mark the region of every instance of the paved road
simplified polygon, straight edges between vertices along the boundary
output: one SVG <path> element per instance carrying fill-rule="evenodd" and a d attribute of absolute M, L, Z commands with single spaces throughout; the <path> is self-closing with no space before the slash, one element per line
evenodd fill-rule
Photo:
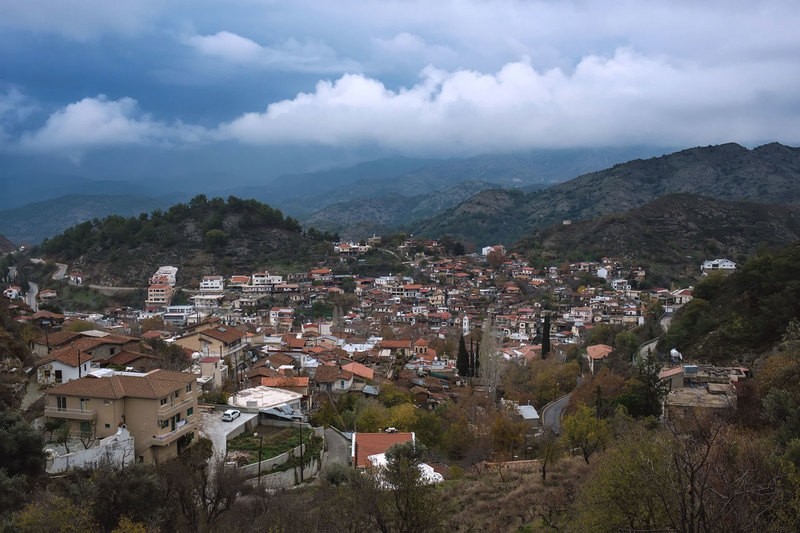
<path fill-rule="evenodd" d="M 33 282 L 29 282 L 29 289 L 26 295 L 25 300 L 28 306 L 35 312 L 39 311 L 38 310 L 37 296 L 39 291 L 39 288 L 37 284 Z"/>
<path fill-rule="evenodd" d="M 569 401 L 570 395 L 567 395 L 545 406 L 542 411 L 541 416 L 542 425 L 545 428 L 553 429 L 556 433 L 560 432 L 561 426 L 561 416 Z"/>
<path fill-rule="evenodd" d="M 69 265 L 58 263 L 56 263 L 57 269 L 57 271 L 52 275 L 52 279 L 58 281 L 63 280 L 64 277 L 66 273 L 67 267 Z"/>
<path fill-rule="evenodd" d="M 324 456 L 323 461 L 323 467 L 331 463 L 340 463 L 348 466 L 351 452 L 351 442 L 336 431 L 330 428 L 325 428 L 325 439 L 327 447 L 327 451 Z"/>

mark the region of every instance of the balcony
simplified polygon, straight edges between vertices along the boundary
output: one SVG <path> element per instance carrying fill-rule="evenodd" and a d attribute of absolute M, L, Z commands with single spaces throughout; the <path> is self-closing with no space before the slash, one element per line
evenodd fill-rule
<path fill-rule="evenodd" d="M 165 418 L 182 410 L 195 406 L 196 398 L 193 393 L 191 396 L 183 399 L 183 400 L 165 404 L 160 406 L 157 412 L 158 416 L 162 418 Z"/>
<path fill-rule="evenodd" d="M 45 406 L 45 417 L 52 418 L 71 419 L 75 420 L 88 421 L 96 419 L 96 410 L 92 409 L 77 409 L 59 408 L 51 406 Z"/>
<path fill-rule="evenodd" d="M 150 440 L 150 446 L 168 446 L 178 438 L 197 429 L 197 423 L 193 420 L 186 419 L 179 422 L 179 426 L 174 430 L 164 434 L 158 435 L 154 435 Z"/>

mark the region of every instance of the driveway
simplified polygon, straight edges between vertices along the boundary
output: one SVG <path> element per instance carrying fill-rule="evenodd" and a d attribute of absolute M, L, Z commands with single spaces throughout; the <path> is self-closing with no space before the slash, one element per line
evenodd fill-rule
<path fill-rule="evenodd" d="M 212 412 L 203 411 L 200 425 L 203 435 L 212 441 L 215 456 L 220 457 L 224 457 L 227 451 L 227 439 L 228 435 L 245 424 L 247 422 L 257 417 L 258 413 L 248 413 L 242 412 L 241 416 L 230 422 L 222 422 L 222 410 L 215 410 Z"/>
<path fill-rule="evenodd" d="M 333 463 L 338 463 L 348 465 L 351 454 L 351 441 L 342 436 L 340 433 L 331 428 L 325 428 L 325 439 L 327 450 L 323 459 L 323 467 L 328 464 Z"/>

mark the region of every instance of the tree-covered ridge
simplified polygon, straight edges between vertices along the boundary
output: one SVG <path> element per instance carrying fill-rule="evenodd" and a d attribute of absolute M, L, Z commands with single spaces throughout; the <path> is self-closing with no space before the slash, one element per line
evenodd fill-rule
<path fill-rule="evenodd" d="M 140 286 L 159 265 L 173 265 L 179 268 L 179 283 L 197 284 L 203 275 L 214 274 L 226 275 L 252 271 L 272 264 L 295 265 L 311 264 L 324 254 L 327 242 L 337 236 L 310 228 L 304 231 L 297 220 L 284 214 L 279 210 L 252 199 L 245 200 L 231 196 L 226 200 L 198 195 L 187 203 L 179 203 L 164 211 L 157 210 L 151 213 L 128 218 L 113 215 L 101 220 L 86 221 L 71 228 L 59 235 L 45 241 L 31 253 L 69 264 L 97 284 L 132 286 Z"/>
<path fill-rule="evenodd" d="M 669 331 L 660 343 L 661 351 L 676 348 L 692 359 L 723 363 L 737 360 L 749 364 L 757 356 L 774 348 L 791 322 L 800 315 L 800 242 L 776 251 L 762 251 L 740 266 L 731 276 L 711 275 L 696 287 L 693 300 L 683 307 L 672 322 Z"/>
<path fill-rule="evenodd" d="M 302 229 L 298 221 L 291 217 L 285 217 L 281 211 L 255 200 L 244 200 L 232 196 L 225 200 L 221 198 L 207 199 L 205 195 L 197 195 L 187 203 L 178 203 L 165 211 L 157 210 L 149 214 L 143 213 L 137 217 L 126 218 L 116 215 L 111 215 L 101 220 L 96 219 L 73 226 L 60 235 L 44 241 L 40 248 L 47 255 L 57 255 L 67 260 L 76 258 L 95 246 L 124 246 L 131 248 L 147 243 L 169 246 L 174 245 L 181 236 L 181 224 L 193 223 L 199 237 L 206 243 L 212 246 L 236 232 L 262 228 L 280 229 L 300 233 Z"/>

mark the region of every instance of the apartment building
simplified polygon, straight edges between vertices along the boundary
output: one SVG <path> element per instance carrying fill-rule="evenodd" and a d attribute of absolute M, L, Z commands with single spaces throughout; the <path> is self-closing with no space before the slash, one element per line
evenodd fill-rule
<path fill-rule="evenodd" d="M 196 377 L 192 374 L 158 369 L 144 374 L 121 372 L 99 372 L 49 389 L 46 397 L 45 418 L 53 420 L 62 420 L 69 425 L 71 434 L 75 436 L 90 433 L 99 439 L 114 435 L 119 427 L 126 427 L 134 439 L 135 460 L 139 462 L 157 463 L 176 456 L 192 439 L 199 422 Z"/>

